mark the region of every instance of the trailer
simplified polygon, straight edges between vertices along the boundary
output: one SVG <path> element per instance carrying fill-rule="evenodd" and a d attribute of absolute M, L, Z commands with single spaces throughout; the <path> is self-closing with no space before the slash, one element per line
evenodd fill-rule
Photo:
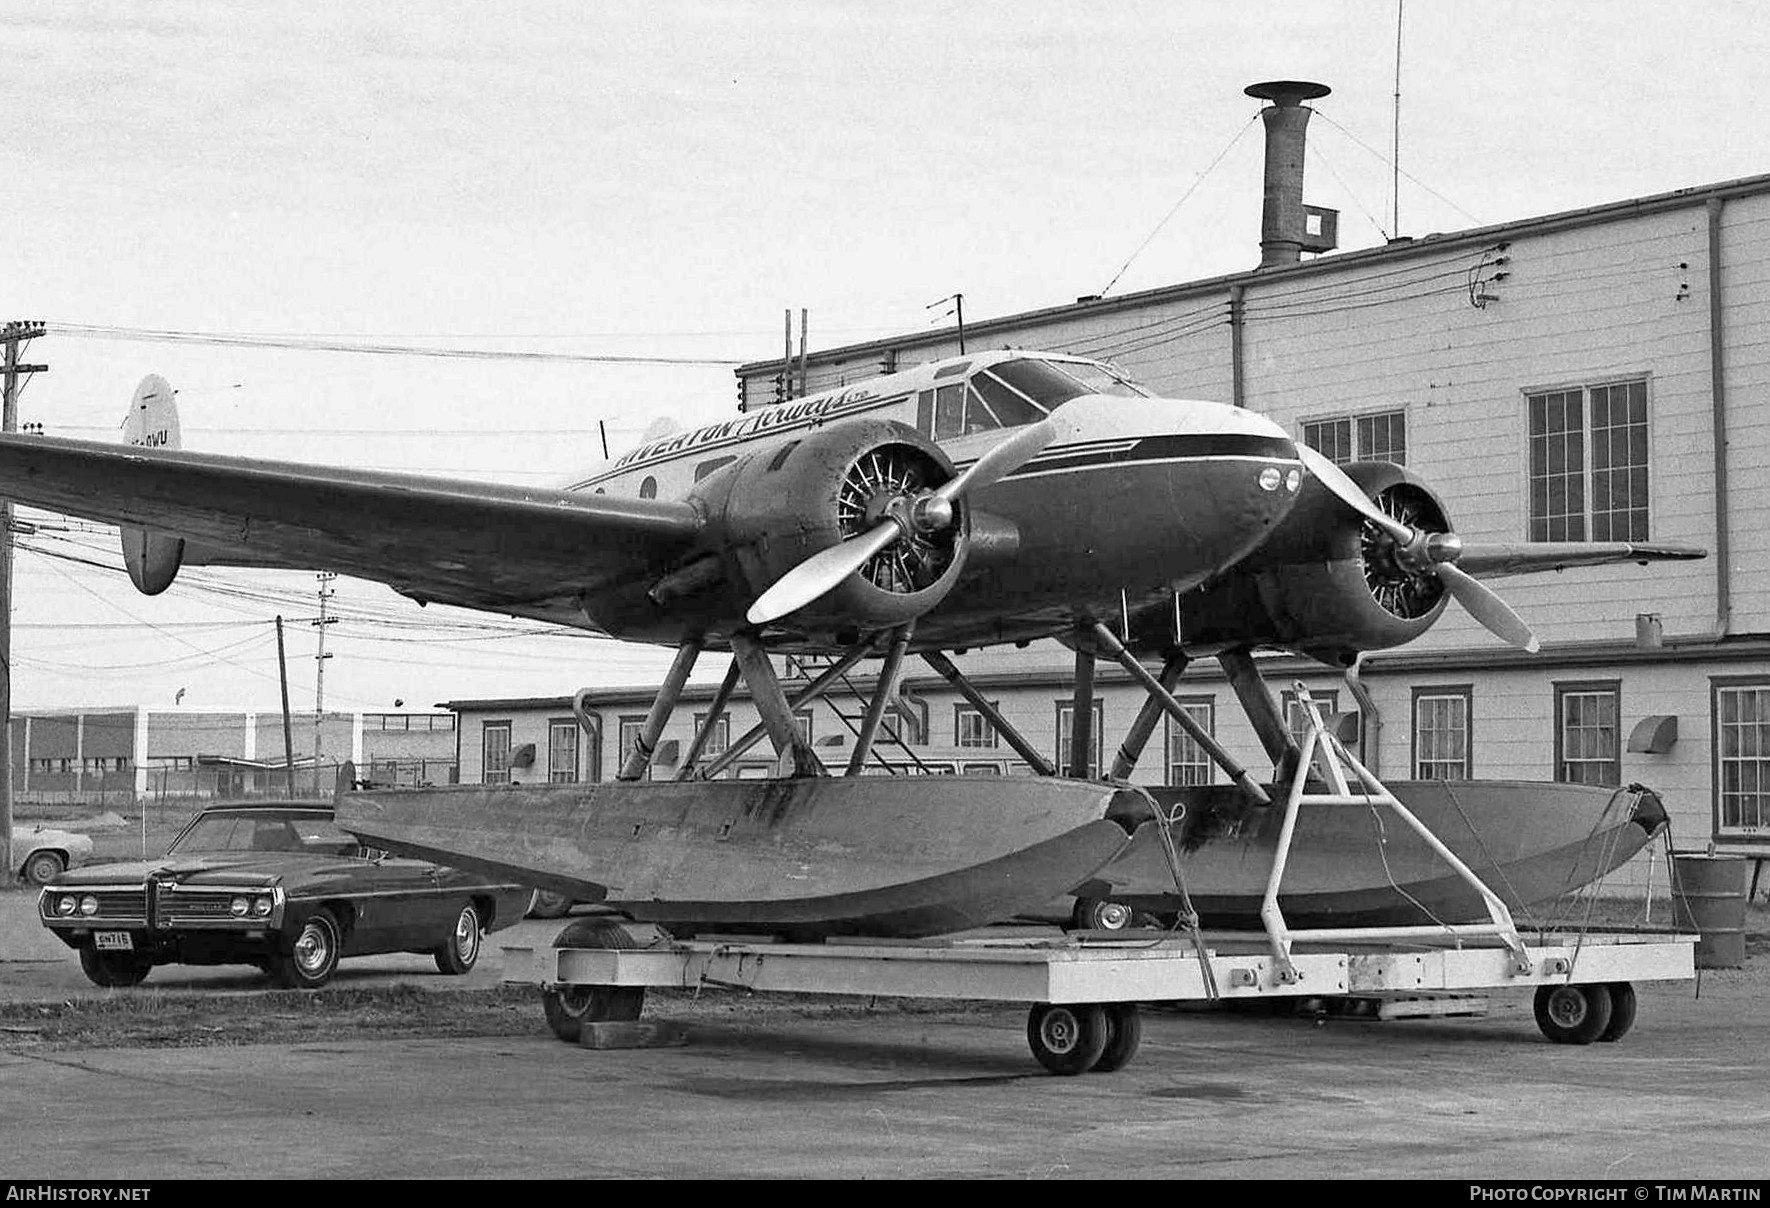
<path fill-rule="evenodd" d="M 551 949 L 506 949 L 507 979 L 539 985 L 545 1015 L 557 1037 L 568 1042 L 600 1044 L 640 1018 L 646 988 L 716 988 L 768 992 L 1028 1003 L 1027 1040 L 1033 1056 L 1052 1073 L 1110 1072 L 1124 1067 L 1136 1053 L 1141 1035 L 1140 1005 L 1265 1000 L 1414 1000 L 1435 995 L 1512 990 L 1533 990 L 1536 1022 L 1547 1039 L 1569 1045 L 1620 1040 L 1634 1024 L 1637 982 L 1686 980 L 1694 976 L 1694 936 L 1675 934 L 1544 935 L 1525 945 L 1528 971 L 1505 943 L 1450 938 L 1441 944 L 1307 946 L 1279 961 L 1262 933 L 1208 933 L 1194 938 L 1167 932 L 1064 933 L 1005 927 L 915 943 L 856 940 L 801 944 L 734 939 L 677 940 L 612 920 L 584 917 L 566 928 Z"/>
<path fill-rule="evenodd" d="M 1531 989 L 1537 1023 L 1548 1040 L 1569 1045 L 1620 1040 L 1634 1024 L 1637 982 L 1694 978 L 1696 935 L 1663 933 L 1521 935 L 1504 903 L 1332 734 L 1302 683 L 1293 686 L 1308 723 L 1261 906 L 1260 932 L 1204 933 L 1194 925 L 1180 931 L 1032 931 L 1002 927 L 921 940 L 828 939 L 811 945 L 745 937 L 678 939 L 654 928 L 650 935 L 613 917 L 578 919 L 545 951 L 508 949 L 507 969 L 521 968 L 525 951 L 551 1028 L 562 1040 L 600 1045 L 607 1034 L 633 1033 L 648 987 L 717 987 L 761 991 L 1029 1003 L 1026 1037 L 1035 1059 L 1054 1074 L 1122 1069 L 1138 1051 L 1143 1003 L 1228 1003 L 1253 1000 L 1390 1000 L 1486 990 Z M 1413 926 L 1291 928 L 1281 910 L 1281 891 L 1299 812 L 1302 808 L 1388 809 L 1481 896 L 1487 921 Z M 1168 818 L 1150 801 L 1180 899 L 1188 901 Z"/>

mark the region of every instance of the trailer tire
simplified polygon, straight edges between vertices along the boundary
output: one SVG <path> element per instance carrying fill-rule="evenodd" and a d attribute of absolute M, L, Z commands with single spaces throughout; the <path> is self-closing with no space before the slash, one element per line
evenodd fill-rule
<path fill-rule="evenodd" d="M 1540 986 L 1535 996 L 1534 1011 L 1540 1029 L 1547 1038 L 1555 1043 L 1585 1045 L 1599 1039 L 1610 1025 L 1613 1013 L 1611 992 L 1608 986 L 1594 983 L 1581 985 L 1563 984 Z"/>
<path fill-rule="evenodd" d="M 1081 1074 L 1095 1067 L 1107 1047 L 1109 1032 L 1105 1009 L 1099 1004 L 1037 1004 L 1030 1010 L 1027 1027 L 1028 1042 L 1035 1058 L 1050 1072 L 1065 1076 Z"/>
<path fill-rule="evenodd" d="M 1128 1064 L 1140 1047 L 1142 1024 L 1140 1011 L 1135 1003 L 1110 1003 L 1104 1007 L 1108 1038 L 1101 1056 L 1091 1068 L 1091 1072 L 1102 1073 L 1116 1072 Z"/>
<path fill-rule="evenodd" d="M 1637 1010 L 1637 999 L 1634 987 L 1628 982 L 1608 983 L 1612 1007 L 1610 1021 L 1598 1038 L 1599 1042 L 1613 1042 L 1621 1040 L 1631 1029 L 1635 1021 Z"/>
<path fill-rule="evenodd" d="M 578 1043 L 585 1023 L 638 1020 L 643 1009 L 645 987 L 577 986 L 558 986 L 542 989 L 542 1007 L 548 1024 L 558 1038 L 569 1043 Z M 581 919 L 569 925 L 556 936 L 553 946 L 559 948 L 633 949 L 639 946 L 631 935 L 619 922 L 595 919 Z"/>

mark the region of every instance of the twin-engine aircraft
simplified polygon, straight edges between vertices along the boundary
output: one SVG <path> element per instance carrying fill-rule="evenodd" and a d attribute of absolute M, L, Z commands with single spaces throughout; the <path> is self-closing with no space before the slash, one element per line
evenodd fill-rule
<path fill-rule="evenodd" d="M 12 499 L 122 526 L 126 567 L 140 591 L 163 592 L 185 564 L 323 569 L 381 581 L 410 598 L 560 623 L 678 650 L 641 732 L 613 784 L 361 792 L 341 799 L 340 821 L 386 847 L 508 875 L 679 928 L 922 934 L 988 921 L 1072 890 L 1121 853 L 1150 811 L 1124 784 L 1164 712 L 1188 731 L 1252 805 L 1268 801 L 1266 789 L 1186 713 L 1171 692 L 1191 657 L 1218 657 L 1276 768 L 1298 749 L 1251 656 L 1258 648 L 1290 649 L 1334 666 L 1420 636 L 1454 599 L 1501 639 L 1534 651 L 1530 629 L 1474 575 L 1703 555 L 1674 545 L 1474 543 L 1456 537 L 1441 501 L 1417 475 L 1387 462 L 1337 466 L 1257 413 L 1212 402 L 1158 397 L 1101 362 L 1051 353 L 1000 351 L 943 360 L 643 444 L 605 469 L 557 490 L 510 487 L 183 451 L 172 388 L 150 375 L 132 400 L 122 446 L 33 435 L 0 436 L 0 491 Z M 982 712 L 1038 777 L 925 784 L 863 776 L 907 654 L 919 654 Z M 1059 770 L 968 682 L 944 652 L 1052 636 L 1078 653 L 1071 768 Z M 735 656 L 708 717 L 717 718 L 742 677 L 763 724 L 711 760 L 698 733 L 673 784 L 646 780 L 651 754 L 699 654 L 711 648 Z M 792 713 L 868 656 L 882 662 L 845 776 L 831 775 L 799 733 Z M 1148 693 L 1106 781 L 1087 780 L 1094 661 L 1120 663 Z M 716 779 L 741 751 L 765 734 L 794 774 L 767 784 Z M 780 651 L 834 655 L 833 666 L 790 700 L 767 656 Z"/>

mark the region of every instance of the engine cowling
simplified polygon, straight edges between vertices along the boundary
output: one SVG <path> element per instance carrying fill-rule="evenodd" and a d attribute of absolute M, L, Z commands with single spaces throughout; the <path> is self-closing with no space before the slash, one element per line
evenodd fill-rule
<path fill-rule="evenodd" d="M 1348 666 L 1361 651 L 1395 647 L 1423 635 L 1442 614 L 1447 596 L 1437 577 L 1410 572 L 1395 560 L 1393 542 L 1312 479 L 1305 484 L 1298 501 L 1261 549 L 1223 578 L 1180 599 L 1181 627 L 1187 649 L 1211 650 L 1245 646 L 1267 646 L 1294 650 L 1335 666 Z M 1419 476 L 1389 462 L 1365 462 L 1345 467 L 1347 473 L 1382 510 L 1416 528 L 1439 533 L 1450 529 L 1443 503 Z"/>
<path fill-rule="evenodd" d="M 721 594 L 729 602 L 748 603 L 790 570 L 820 552 L 865 534 L 881 522 L 891 501 L 924 494 L 954 477 L 954 465 L 938 447 L 911 427 L 890 421 L 858 420 L 830 425 L 796 440 L 747 456 L 698 485 L 693 495 L 708 517 L 702 548 L 720 563 Z M 962 499 L 954 503 L 952 521 L 931 531 L 916 530 L 895 542 L 821 598 L 774 623 L 774 628 L 807 634 L 876 630 L 909 622 L 938 604 L 958 580 L 970 546 L 970 512 Z"/>

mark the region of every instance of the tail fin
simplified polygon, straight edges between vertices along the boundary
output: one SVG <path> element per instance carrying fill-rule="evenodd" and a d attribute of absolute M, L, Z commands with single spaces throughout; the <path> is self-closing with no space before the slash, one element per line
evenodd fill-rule
<path fill-rule="evenodd" d="M 174 389 L 159 375 L 148 375 L 138 386 L 122 426 L 123 437 L 128 444 L 148 449 L 176 449 L 182 446 Z M 121 541 L 125 564 L 132 581 L 143 594 L 153 595 L 164 591 L 174 580 L 183 560 L 184 542 L 182 538 L 165 535 L 141 528 L 122 526 Z"/>

